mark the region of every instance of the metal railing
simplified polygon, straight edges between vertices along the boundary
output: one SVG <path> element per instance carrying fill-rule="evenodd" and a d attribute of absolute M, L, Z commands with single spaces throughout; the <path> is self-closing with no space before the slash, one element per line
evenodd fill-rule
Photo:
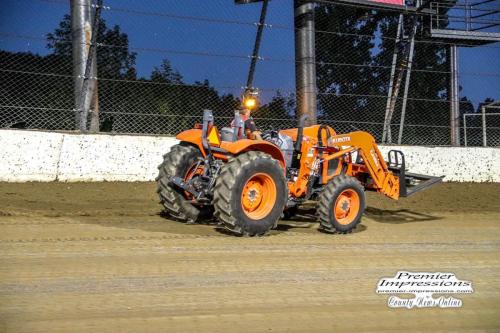
<path fill-rule="evenodd" d="M 486 147 L 489 146 L 500 146 L 500 112 L 494 112 L 488 113 L 487 110 L 500 110 L 500 101 L 497 101 L 481 106 L 481 113 L 469 113 L 463 114 L 463 132 L 464 144 L 465 146 L 474 145 L 478 146 L 479 138 L 480 136 L 482 139 L 482 146 Z M 488 120 L 492 118 L 496 119 L 495 124 L 488 126 Z M 469 117 L 475 123 L 471 126 L 467 126 Z M 477 121 L 480 116 L 481 125 L 478 127 Z"/>
<path fill-rule="evenodd" d="M 452 1 L 435 1 L 431 2 L 430 7 L 435 13 L 431 16 L 432 24 L 432 28 L 438 29 L 446 27 L 446 29 L 461 30 L 470 32 L 477 31 L 500 33 L 500 18 L 498 14 L 500 13 L 500 6 L 496 0 L 475 1 L 473 0 L 463 0 L 462 2 Z"/>

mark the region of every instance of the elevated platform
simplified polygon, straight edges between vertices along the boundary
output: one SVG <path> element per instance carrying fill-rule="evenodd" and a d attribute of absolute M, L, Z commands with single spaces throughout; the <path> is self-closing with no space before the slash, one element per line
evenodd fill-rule
<path fill-rule="evenodd" d="M 387 10 L 401 13 L 409 15 L 422 15 L 427 18 L 430 17 L 430 26 L 425 27 L 429 33 L 426 37 L 448 43 L 459 44 L 462 46 L 478 46 L 493 43 L 500 42 L 500 0 L 314 0 L 314 2 L 321 4 L 340 4 L 354 6 L 363 8 Z M 235 0 L 238 1 L 262 1 L 260 0 Z"/>
<path fill-rule="evenodd" d="M 447 42 L 460 44 L 466 46 L 475 46 L 493 43 L 500 42 L 500 0 L 448 0 L 446 1 L 427 1 L 423 4 L 431 11 L 431 18 L 430 37 Z"/>
<path fill-rule="evenodd" d="M 453 30 L 449 29 L 431 29 L 431 37 L 434 39 L 438 39 L 447 42 L 455 42 L 462 45 L 467 46 L 476 46 L 498 42 L 500 42 L 500 33 L 495 33 L 476 31 Z"/>
<path fill-rule="evenodd" d="M 409 13 L 414 13 L 420 10 L 419 8 L 410 4 L 409 6 L 406 0 L 314 0 L 315 3 L 326 4 L 341 4 L 353 6 L 363 8 L 388 10 L 396 12 Z M 244 1 L 249 1 L 247 0 L 241 0 Z"/>

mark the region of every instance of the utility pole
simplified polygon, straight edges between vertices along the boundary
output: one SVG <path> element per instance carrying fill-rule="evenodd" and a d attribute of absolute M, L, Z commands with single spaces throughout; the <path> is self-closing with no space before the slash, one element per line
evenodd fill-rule
<path fill-rule="evenodd" d="M 98 115 L 97 74 L 96 51 L 95 45 L 91 47 L 93 38 L 95 41 L 95 36 L 93 36 L 94 22 L 93 8 L 91 0 L 71 0 L 72 49 L 73 59 L 74 90 L 75 106 L 75 110 L 78 110 L 75 116 L 75 128 L 83 131 L 87 131 L 87 120 L 90 109 L 93 105 L 92 118 L 92 131 L 98 131 Z M 88 54 L 92 52 L 90 60 Z"/>
<path fill-rule="evenodd" d="M 246 90 L 253 90 L 253 85 L 254 77 L 257 61 L 259 58 L 259 52 L 266 18 L 269 0 L 263 0 L 263 2 L 259 21 L 257 31 L 254 47 L 252 54 L 251 62 L 246 85 Z"/>
<path fill-rule="evenodd" d="M 297 116 L 308 115 L 307 125 L 316 124 L 317 120 L 317 96 L 315 46 L 315 31 L 314 12 L 315 2 L 312 0 L 294 0 L 294 16 L 295 38 L 295 65 Z M 267 9 L 267 0 L 235 0 L 235 4 L 246 4 L 264 1 L 262 12 L 253 55 L 252 62 L 247 83 L 248 90 L 253 82 L 253 76 L 255 69 L 255 64 L 258 54 L 258 48 L 262 34 L 263 25 Z"/>
<path fill-rule="evenodd" d="M 450 142 L 452 146 L 460 146 L 460 124 L 459 111 L 460 107 L 459 98 L 459 92 L 458 69 L 458 48 L 455 44 L 450 46 L 449 50 L 450 68 L 450 94 L 449 98 L 450 102 Z"/>
<path fill-rule="evenodd" d="M 298 117 L 305 115 L 309 116 L 307 125 L 316 124 L 317 120 L 317 97 L 315 39 L 314 2 L 307 0 L 294 0 L 294 15 L 295 37 L 295 59 L 296 81 L 296 96 Z"/>

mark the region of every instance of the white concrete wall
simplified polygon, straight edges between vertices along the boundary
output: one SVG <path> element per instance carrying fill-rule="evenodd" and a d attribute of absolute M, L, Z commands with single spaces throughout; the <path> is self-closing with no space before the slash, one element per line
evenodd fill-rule
<path fill-rule="evenodd" d="M 63 140 L 63 135 L 59 133 L 37 132 L 30 132 L 7 130 L 0 130 L 0 181 L 6 181 L 13 182 L 17 181 L 21 182 L 30 181 L 52 181 L 56 179 L 59 159 Z"/>
<path fill-rule="evenodd" d="M 444 181 L 471 182 L 500 182 L 500 148 L 466 147 L 431 147 L 409 146 L 381 146 L 380 149 L 384 156 L 387 156 L 388 151 L 392 149 L 404 151 L 406 166 L 410 172 L 427 175 L 438 176 L 445 176 Z"/>
<path fill-rule="evenodd" d="M 112 135 L 85 135 L 63 134 L 63 142 L 61 149 L 57 179 L 61 181 L 143 181 L 154 180 L 157 175 L 157 167 L 162 161 L 163 155 L 178 141 L 170 137 L 136 136 Z"/>
<path fill-rule="evenodd" d="M 154 180 L 157 174 L 157 166 L 162 162 L 162 157 L 176 142 L 175 138 L 165 137 L 122 135 L 88 135 L 16 130 L 0 130 L 0 181 L 18 182 L 31 181 L 144 181 Z"/>
<path fill-rule="evenodd" d="M 18 130 L 0 130 L 0 181 L 16 182 L 39 181 L 153 181 L 157 174 L 157 166 L 162 162 L 162 157 L 176 142 L 175 138 L 165 137 L 122 135 L 87 135 Z M 402 150 L 405 154 L 407 166 L 411 172 L 439 176 L 444 175 L 446 181 L 481 182 L 500 182 L 500 148 L 460 148 L 440 147 L 388 146 L 380 148 L 385 156 L 390 149 Z"/>

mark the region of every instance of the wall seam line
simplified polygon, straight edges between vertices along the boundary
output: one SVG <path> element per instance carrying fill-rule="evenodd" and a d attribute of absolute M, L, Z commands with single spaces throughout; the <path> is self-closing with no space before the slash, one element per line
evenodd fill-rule
<path fill-rule="evenodd" d="M 58 156 L 57 160 L 56 169 L 55 180 L 53 181 L 59 181 L 59 172 L 61 159 L 62 151 L 63 146 L 65 137 L 67 135 L 63 134 L 62 133 L 62 137 L 61 142 L 59 148 Z"/>

